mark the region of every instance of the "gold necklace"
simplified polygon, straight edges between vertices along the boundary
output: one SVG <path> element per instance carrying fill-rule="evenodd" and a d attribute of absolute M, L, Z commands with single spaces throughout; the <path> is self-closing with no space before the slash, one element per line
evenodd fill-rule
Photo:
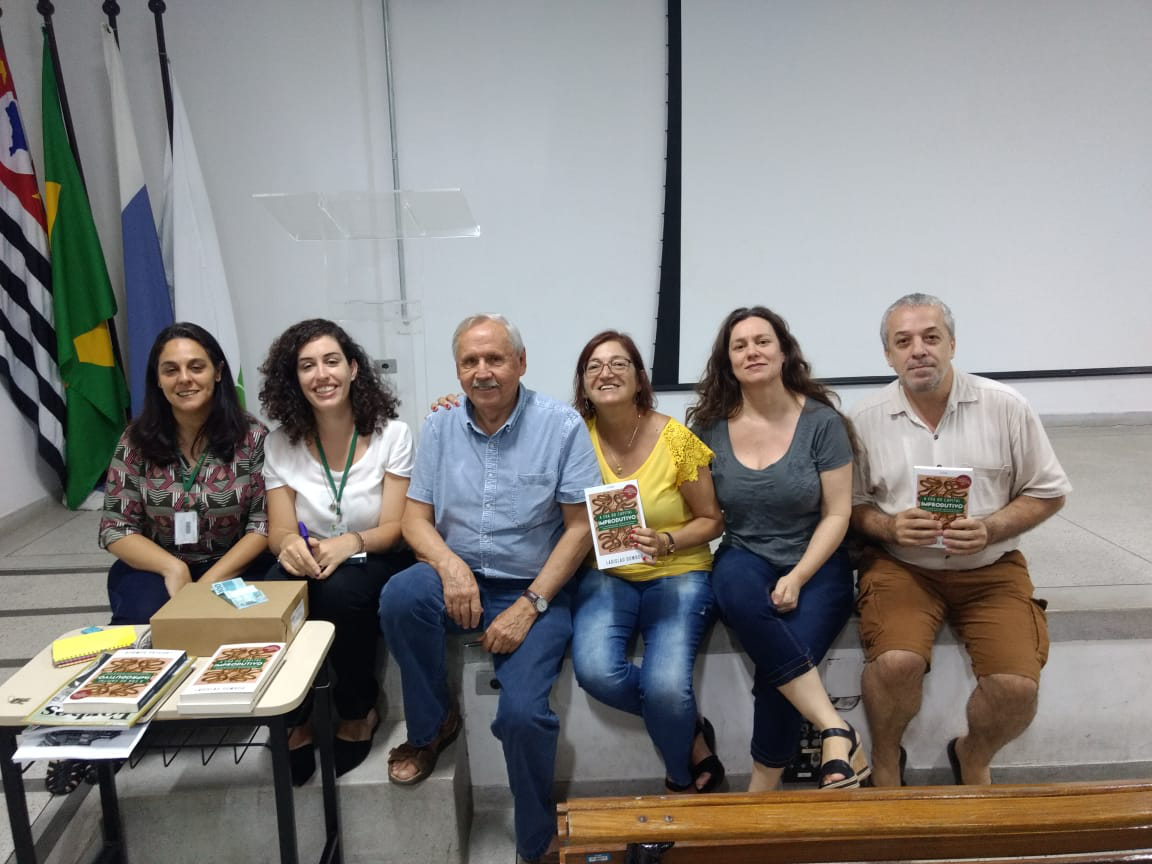
<path fill-rule="evenodd" d="M 611 465 L 614 461 L 614 470 L 617 475 L 621 475 L 623 473 L 621 461 L 613 456 L 608 449 L 606 440 L 601 435 L 601 449 L 609 460 Z M 641 417 L 638 413 L 637 421 L 632 434 L 624 451 L 626 453 L 630 451 L 634 442 L 641 421 Z"/>

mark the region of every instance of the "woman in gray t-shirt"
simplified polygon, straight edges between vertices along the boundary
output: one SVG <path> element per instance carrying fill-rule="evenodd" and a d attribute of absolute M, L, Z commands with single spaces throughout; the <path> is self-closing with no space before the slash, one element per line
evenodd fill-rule
<path fill-rule="evenodd" d="M 853 598 L 851 567 L 841 547 L 851 512 L 852 447 L 847 422 L 833 405 L 831 394 L 810 376 L 810 368 L 783 318 L 763 307 L 735 309 L 723 322 L 687 418 L 694 431 L 715 453 L 712 470 L 717 496 L 725 517 L 725 533 L 713 566 L 713 588 L 722 614 L 755 664 L 752 792 L 774 790 L 799 744 L 801 715 L 822 732 L 821 788 L 856 788 L 871 773 L 857 732 L 837 714 L 815 669 L 849 617 Z"/>

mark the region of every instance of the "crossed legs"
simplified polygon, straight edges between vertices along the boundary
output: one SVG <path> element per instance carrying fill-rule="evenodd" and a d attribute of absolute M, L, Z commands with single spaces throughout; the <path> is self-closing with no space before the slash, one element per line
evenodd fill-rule
<path fill-rule="evenodd" d="M 751 745 L 753 768 L 749 791 L 766 791 L 776 788 L 784 767 L 791 761 L 799 744 L 801 715 L 821 730 L 848 727 L 832 705 L 815 667 L 843 627 L 852 609 L 851 571 L 845 555 L 839 551 L 826 562 L 801 591 L 799 605 L 793 612 L 778 613 L 771 601 L 771 590 L 783 571 L 757 555 L 736 547 L 722 547 L 713 564 L 713 588 L 724 617 L 737 633 L 744 648 L 755 665 L 753 735 Z M 847 759 L 852 745 L 847 738 L 828 738 L 823 760 Z M 826 779 L 838 781 L 843 775 L 833 774 Z"/>

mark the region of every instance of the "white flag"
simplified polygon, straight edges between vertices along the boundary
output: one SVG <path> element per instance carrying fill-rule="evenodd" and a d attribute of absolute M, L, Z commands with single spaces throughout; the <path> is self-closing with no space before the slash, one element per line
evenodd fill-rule
<path fill-rule="evenodd" d="M 128 328 L 128 359 L 132 413 L 137 416 L 143 408 L 147 376 L 147 362 L 152 344 L 158 333 L 173 322 L 173 309 L 162 261 L 159 239 L 141 163 L 135 131 L 129 106 L 121 55 L 113 33 L 108 24 L 102 24 L 105 63 L 110 85 L 113 127 L 118 171 L 122 225 L 126 317 Z"/>
<path fill-rule="evenodd" d="M 167 272 L 171 273 L 176 320 L 199 324 L 215 336 L 223 350 L 234 377 L 241 404 L 245 403 L 244 378 L 240 362 L 239 344 L 231 299 L 210 204 L 187 117 L 174 76 L 172 80 L 173 123 L 171 163 L 166 163 L 167 198 L 161 234 Z"/>

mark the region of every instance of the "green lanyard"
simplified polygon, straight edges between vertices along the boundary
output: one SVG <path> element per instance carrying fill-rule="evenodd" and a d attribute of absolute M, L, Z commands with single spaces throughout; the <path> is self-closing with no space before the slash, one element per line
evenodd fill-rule
<path fill-rule="evenodd" d="M 352 465 L 358 437 L 358 430 L 354 429 L 341 482 L 338 489 L 331 472 L 318 435 L 315 441 L 318 453 L 329 485 L 334 497 L 334 501 L 331 508 L 339 519 L 342 515 L 340 504 L 343 493 L 350 469 Z"/>
<path fill-rule="evenodd" d="M 205 460 L 207 453 L 207 449 L 205 448 L 191 472 L 182 475 L 182 485 L 185 495 L 181 502 L 186 505 L 191 502 L 190 492 L 197 478 Z"/>

